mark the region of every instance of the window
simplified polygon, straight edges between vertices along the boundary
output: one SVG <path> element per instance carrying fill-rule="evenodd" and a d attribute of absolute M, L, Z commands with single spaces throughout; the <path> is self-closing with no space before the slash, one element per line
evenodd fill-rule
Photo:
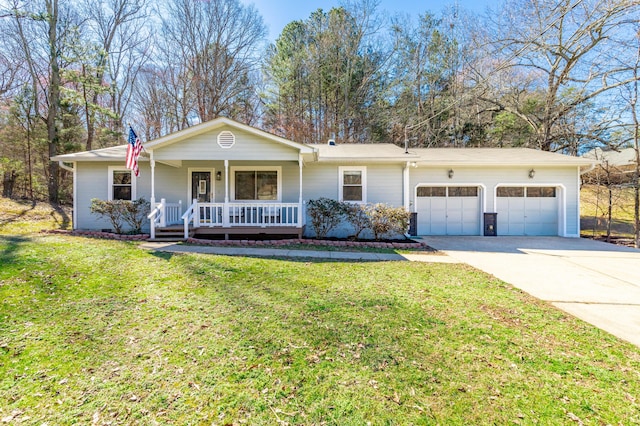
<path fill-rule="evenodd" d="M 366 167 L 339 167 L 339 197 L 341 201 L 356 202 L 366 203 Z"/>
<path fill-rule="evenodd" d="M 529 186 L 527 187 L 498 187 L 496 193 L 498 197 L 516 197 L 539 198 L 556 198 L 556 187 L 543 187 Z"/>
<path fill-rule="evenodd" d="M 446 195 L 446 187 L 418 187 L 417 190 L 417 196 L 420 197 L 445 197 Z"/>
<path fill-rule="evenodd" d="M 280 188 L 280 168 L 232 168 L 233 185 L 232 192 L 234 200 L 239 201 L 278 201 L 281 199 Z"/>
<path fill-rule="evenodd" d="M 524 197 L 524 187 L 498 187 L 497 190 L 497 197 Z"/>
<path fill-rule="evenodd" d="M 448 195 L 451 197 L 478 197 L 478 187 L 448 187 Z"/>
<path fill-rule="evenodd" d="M 532 198 L 530 197 L 541 198 L 556 198 L 556 187 L 527 187 L 527 192 L 526 196 Z"/>
<path fill-rule="evenodd" d="M 108 192 L 108 200 L 136 200 L 136 179 L 133 179 L 132 171 L 125 168 L 111 166 L 109 167 L 108 184 L 109 185 Z"/>

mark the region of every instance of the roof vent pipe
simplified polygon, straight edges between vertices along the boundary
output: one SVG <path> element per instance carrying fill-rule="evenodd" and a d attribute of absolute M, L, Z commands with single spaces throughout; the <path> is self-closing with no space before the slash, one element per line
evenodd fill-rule
<path fill-rule="evenodd" d="M 327 143 L 330 146 L 336 146 L 336 141 L 333 139 L 329 139 Z"/>

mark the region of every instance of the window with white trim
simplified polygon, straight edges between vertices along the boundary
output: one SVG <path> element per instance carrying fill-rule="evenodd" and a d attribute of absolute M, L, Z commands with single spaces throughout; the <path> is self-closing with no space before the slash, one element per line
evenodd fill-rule
<path fill-rule="evenodd" d="M 281 167 L 236 167 L 231 169 L 232 183 L 232 198 L 236 201 L 281 201 Z"/>
<path fill-rule="evenodd" d="M 356 202 L 366 203 L 366 166 L 356 167 L 348 167 L 339 167 L 339 201 Z"/>
<path fill-rule="evenodd" d="M 110 166 L 108 170 L 108 200 L 136 200 L 136 181 L 133 177 L 132 171 L 123 167 Z"/>

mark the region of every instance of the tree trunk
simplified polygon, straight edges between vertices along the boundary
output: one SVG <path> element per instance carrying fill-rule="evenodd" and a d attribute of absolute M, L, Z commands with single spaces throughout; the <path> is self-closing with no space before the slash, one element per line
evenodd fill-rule
<path fill-rule="evenodd" d="M 58 0 L 48 0 L 46 3 L 48 16 L 49 32 L 49 45 L 50 77 L 48 113 L 46 119 L 49 153 L 50 158 L 56 155 L 59 142 L 59 136 L 57 124 L 58 108 L 60 100 L 60 86 L 61 82 L 60 71 L 58 61 L 57 31 L 58 5 Z M 58 204 L 59 199 L 59 163 L 49 160 L 49 167 L 48 186 L 49 202 Z"/>
<path fill-rule="evenodd" d="M 15 170 L 8 170 L 4 172 L 3 179 L 3 189 L 2 196 L 7 198 L 11 198 L 13 194 L 13 189 L 17 175 Z"/>

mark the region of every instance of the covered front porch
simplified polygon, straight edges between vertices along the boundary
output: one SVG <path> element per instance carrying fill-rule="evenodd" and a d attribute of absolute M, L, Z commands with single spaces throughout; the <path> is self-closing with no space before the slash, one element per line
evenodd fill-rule
<path fill-rule="evenodd" d="M 234 235 L 296 235 L 300 239 L 303 229 L 303 203 L 240 203 L 236 202 L 222 203 L 200 202 L 193 200 L 192 204 L 184 209 L 183 202 L 169 203 L 162 199 L 149 214 L 150 223 L 150 239 L 163 238 L 185 239 L 195 236 L 222 236 L 227 239 Z"/>
<path fill-rule="evenodd" d="M 156 140 L 146 145 L 151 173 L 150 185 L 151 211 L 149 215 L 151 239 L 156 238 L 156 231 L 171 227 L 181 226 L 184 240 L 195 232 L 224 235 L 268 233 L 275 234 L 301 235 L 304 227 L 303 196 L 303 161 L 315 159 L 316 151 L 312 148 L 224 118 L 220 117 L 209 122 L 194 126 Z"/>
<path fill-rule="evenodd" d="M 152 210 L 149 215 L 151 239 L 186 239 L 195 235 L 204 235 L 208 238 L 216 238 L 220 235 L 227 239 L 235 235 L 302 235 L 304 222 L 304 207 L 302 199 L 302 158 L 295 161 L 233 161 L 229 160 L 201 161 L 157 162 L 151 159 L 151 200 Z M 160 193 L 168 195 L 158 202 L 155 197 L 157 187 Z M 186 203 L 175 199 L 181 194 L 191 201 Z"/>

